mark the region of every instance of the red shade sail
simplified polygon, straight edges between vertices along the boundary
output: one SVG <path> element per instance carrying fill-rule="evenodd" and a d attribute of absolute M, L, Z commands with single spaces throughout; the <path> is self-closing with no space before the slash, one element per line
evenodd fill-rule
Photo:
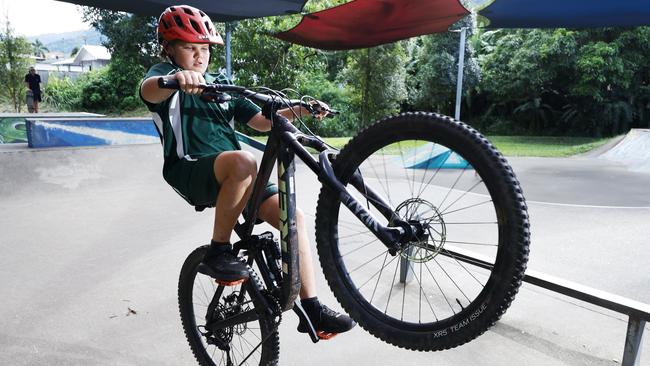
<path fill-rule="evenodd" d="M 341 50 L 370 47 L 416 36 L 447 31 L 448 27 L 470 13 L 456 0 L 355 0 L 345 4 L 318 12 L 305 15 L 301 22 L 291 30 L 276 34 L 275 36 L 286 41 L 310 47 L 329 50 Z"/>

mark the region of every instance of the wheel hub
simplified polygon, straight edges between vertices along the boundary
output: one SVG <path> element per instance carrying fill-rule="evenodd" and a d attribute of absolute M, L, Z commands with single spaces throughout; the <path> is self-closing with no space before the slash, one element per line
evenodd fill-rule
<path fill-rule="evenodd" d="M 395 211 L 399 218 L 404 221 L 409 223 L 414 230 L 413 236 L 415 240 L 410 241 L 403 245 L 402 249 L 398 251 L 398 254 L 412 262 L 419 263 L 428 262 L 438 255 L 442 250 L 446 241 L 446 225 L 440 212 L 436 206 L 425 200 L 418 198 L 411 198 L 404 201 L 398 205 Z"/>
<path fill-rule="evenodd" d="M 224 351 L 229 351 L 234 334 L 240 335 L 240 336 L 246 332 L 248 324 L 244 323 L 233 326 L 222 328 L 211 334 L 206 334 L 208 343 L 216 345 L 220 349 Z M 220 303 L 215 310 L 214 315 L 216 321 L 221 321 L 248 310 L 248 306 L 243 306 L 238 304 L 238 292 L 233 292 L 233 293 L 225 297 L 223 302 Z"/>

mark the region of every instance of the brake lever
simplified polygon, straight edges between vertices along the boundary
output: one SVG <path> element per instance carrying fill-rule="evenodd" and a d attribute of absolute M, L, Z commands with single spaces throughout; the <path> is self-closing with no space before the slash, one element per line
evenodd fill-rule
<path fill-rule="evenodd" d="M 339 112 L 335 110 L 331 109 L 327 109 L 323 108 L 321 104 L 317 103 L 313 104 L 310 104 L 310 106 L 309 110 L 312 116 L 316 118 L 317 117 L 323 112 L 327 112 L 326 113 L 324 117 L 327 118 L 334 118 L 334 116 L 339 114 Z"/>

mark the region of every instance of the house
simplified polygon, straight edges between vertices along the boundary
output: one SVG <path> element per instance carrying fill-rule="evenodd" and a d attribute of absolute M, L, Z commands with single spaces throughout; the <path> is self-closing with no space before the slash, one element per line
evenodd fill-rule
<path fill-rule="evenodd" d="M 37 71 L 41 76 L 43 85 L 46 85 L 50 74 L 60 78 L 67 77 L 74 79 L 84 73 L 90 71 L 99 69 L 105 66 L 110 62 L 111 56 L 107 49 L 103 46 L 91 45 L 83 45 L 74 57 L 67 58 L 63 59 L 64 55 L 57 55 L 59 60 L 52 62 L 48 60 L 36 62 L 35 67 Z"/>
<path fill-rule="evenodd" d="M 90 70 L 101 68 L 105 66 L 110 62 L 111 56 L 107 48 L 102 46 L 94 45 L 83 45 L 76 55 L 74 59 L 74 64 L 80 65 L 84 71 L 92 71 Z"/>
<path fill-rule="evenodd" d="M 51 65 L 66 67 L 70 70 L 74 66 L 81 69 L 81 72 L 85 72 L 95 70 L 104 67 L 110 62 L 111 56 L 107 48 L 96 45 L 83 45 L 74 57 L 55 62 Z"/>

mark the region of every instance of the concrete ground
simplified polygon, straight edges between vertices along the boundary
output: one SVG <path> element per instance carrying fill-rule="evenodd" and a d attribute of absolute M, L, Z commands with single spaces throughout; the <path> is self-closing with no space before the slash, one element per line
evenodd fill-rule
<path fill-rule="evenodd" d="M 196 213 L 163 182 L 161 175 L 161 148 L 157 145 L 73 149 L 29 150 L 19 145 L 0 149 L 0 299 L 0 365 L 196 365 L 183 334 L 177 312 L 176 283 L 183 259 L 195 246 L 205 244 L 211 233 L 212 211 Z M 529 204 L 532 238 L 529 268 L 650 304 L 650 253 L 647 249 L 650 217 L 650 174 L 633 172 L 621 164 L 591 157 L 559 159 L 509 158 L 521 182 Z M 292 313 L 286 313 L 281 328 L 281 365 L 404 365 L 425 364 L 448 365 L 618 365 L 622 357 L 627 321 L 626 317 L 524 283 L 512 307 L 495 327 L 473 342 L 452 350 L 432 353 L 405 351 L 381 342 L 359 327 L 330 341 L 314 344 L 304 335 L 295 332 L 297 321 Z M 297 176 L 298 202 L 310 218 L 314 217 L 319 184 L 309 171 L 300 168 Z M 320 298 L 340 310 L 321 273 L 316 272 Z M 641 365 L 650 365 L 650 337 L 644 337 Z"/>

